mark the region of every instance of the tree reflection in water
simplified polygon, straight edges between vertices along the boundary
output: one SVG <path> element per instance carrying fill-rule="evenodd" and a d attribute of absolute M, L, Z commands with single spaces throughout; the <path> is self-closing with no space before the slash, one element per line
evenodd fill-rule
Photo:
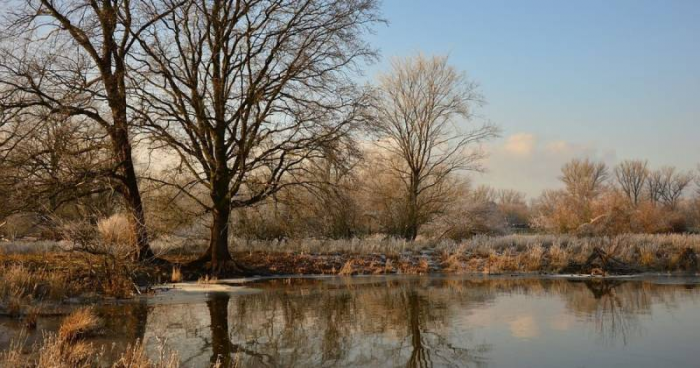
<path fill-rule="evenodd" d="M 147 323 L 143 325 L 146 337 L 158 337 L 180 353 L 181 359 L 193 366 L 219 361 L 223 367 L 299 367 L 404 366 L 408 367 L 459 366 L 487 367 L 492 353 L 502 340 L 475 343 L 469 316 L 477 317 L 496 303 L 507 301 L 510 296 L 524 295 L 533 298 L 552 301 L 563 307 L 563 312 L 576 317 L 576 329 L 588 326 L 607 345 L 619 342 L 626 344 L 642 332 L 640 316 L 651 313 L 651 306 L 661 304 L 672 307 L 683 297 L 697 298 L 698 292 L 686 289 L 685 285 L 659 285 L 649 282 L 609 280 L 569 281 L 562 279 L 513 278 L 489 279 L 406 278 L 327 279 L 302 279 L 267 281 L 251 285 L 263 292 L 246 295 L 212 294 L 204 304 L 165 305 L 139 309 L 138 319 L 145 322 L 144 313 L 149 313 Z M 131 332 L 136 339 L 145 334 L 135 327 Z M 512 311 L 521 307 L 512 305 Z"/>
<path fill-rule="evenodd" d="M 479 355 L 472 355 L 470 349 L 455 346 L 444 336 L 434 331 L 430 331 L 426 328 L 435 317 L 431 318 L 431 312 L 444 309 L 432 307 L 428 298 L 420 295 L 413 289 L 402 293 L 402 299 L 406 305 L 406 314 L 405 319 L 408 325 L 408 336 L 411 342 L 411 355 L 405 367 L 432 367 L 436 361 L 442 366 L 485 366 L 485 359 L 480 355 L 488 351 L 488 346 L 479 346 L 473 350 Z"/>
<path fill-rule="evenodd" d="M 590 294 L 579 298 L 576 292 L 566 293 L 570 298 L 569 308 L 573 311 L 583 315 L 593 323 L 596 336 L 606 345 L 614 346 L 617 342 L 627 345 L 630 338 L 643 333 L 639 319 L 640 315 L 651 314 L 650 308 L 653 304 L 659 302 L 672 302 L 674 294 L 660 292 L 664 288 L 660 286 L 649 288 L 649 284 L 641 282 L 629 282 L 618 279 L 591 279 L 583 282 Z M 653 296 L 649 292 L 653 290 Z"/>

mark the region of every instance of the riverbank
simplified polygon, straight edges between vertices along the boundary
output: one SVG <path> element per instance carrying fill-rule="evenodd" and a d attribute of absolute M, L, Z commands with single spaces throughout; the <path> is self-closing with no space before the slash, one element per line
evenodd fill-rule
<path fill-rule="evenodd" d="M 396 274 L 422 275 L 431 274 L 592 274 L 597 276 L 648 273 L 671 273 L 694 274 L 698 272 L 698 254 L 700 250 L 700 235 L 628 235 L 612 237 L 583 237 L 548 235 L 512 235 L 496 237 L 478 236 L 462 242 L 423 240 L 408 243 L 402 240 L 381 238 L 338 240 L 305 239 L 267 242 L 235 239 L 232 243 L 231 252 L 235 262 L 248 272 L 245 276 L 262 275 L 351 275 Z M 98 255 L 77 251 L 48 242 L 0 243 L 0 314 L 27 315 L 32 306 L 108 298 L 128 298 L 148 291 L 152 285 L 169 282 L 209 280 L 211 276 L 202 268 L 187 267 L 189 263 L 197 258 L 205 244 L 168 237 L 153 244 L 161 261 L 149 264 L 130 263 L 109 255 Z M 218 277 L 234 277 L 240 275 L 218 275 Z"/>

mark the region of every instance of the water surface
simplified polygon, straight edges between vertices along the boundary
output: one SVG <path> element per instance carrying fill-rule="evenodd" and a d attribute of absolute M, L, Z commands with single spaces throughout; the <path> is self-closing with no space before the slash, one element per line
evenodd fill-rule
<path fill-rule="evenodd" d="M 172 291 L 135 303 L 103 307 L 99 310 L 107 319 L 106 331 L 95 343 L 112 346 L 115 352 L 137 339 L 145 339 L 150 354 L 156 355 L 162 346 L 177 351 L 184 367 L 205 367 L 218 358 L 226 365 L 244 367 L 626 367 L 699 367 L 698 344 L 700 336 L 700 280 L 696 278 L 575 279 L 506 277 L 498 278 L 417 277 L 383 277 L 271 279 L 246 283 L 244 292 L 194 292 Z M 54 329 L 55 321 L 46 319 L 39 328 Z M 12 332 L 16 329 L 7 324 L 2 329 Z"/>

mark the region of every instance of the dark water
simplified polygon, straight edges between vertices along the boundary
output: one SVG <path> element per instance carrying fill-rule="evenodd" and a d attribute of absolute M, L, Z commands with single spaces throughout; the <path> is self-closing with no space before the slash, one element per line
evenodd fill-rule
<path fill-rule="evenodd" d="M 162 345 L 177 351 L 184 367 L 206 367 L 219 356 L 225 364 L 243 367 L 621 367 L 700 367 L 700 279 L 656 278 L 607 280 L 547 278 L 499 278 L 485 279 L 422 277 L 361 278 L 292 279 L 267 280 L 246 284 L 258 292 L 230 293 L 190 293 L 172 290 L 161 297 L 124 305 L 103 307 L 99 310 L 107 322 L 106 333 L 94 341 L 116 352 L 137 339 L 146 339 L 149 353 L 155 355 Z M 6 339 L 17 330 L 10 323 L 0 327 Z M 42 329 L 55 329 L 56 320 L 40 320 Z"/>

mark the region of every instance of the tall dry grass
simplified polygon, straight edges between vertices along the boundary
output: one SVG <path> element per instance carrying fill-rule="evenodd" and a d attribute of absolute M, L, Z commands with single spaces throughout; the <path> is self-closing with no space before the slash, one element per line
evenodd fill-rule
<path fill-rule="evenodd" d="M 102 322 L 92 309 L 84 308 L 75 311 L 63 319 L 57 333 L 50 333 L 46 334 L 40 344 L 27 348 L 25 344 L 26 338 L 23 331 L 11 342 L 11 346 L 7 351 L 0 353 L 0 367 L 33 368 L 91 368 L 104 366 L 103 356 L 105 350 L 97 349 L 87 338 L 100 333 Z M 179 368 L 179 360 L 176 354 L 167 350 L 162 345 L 156 359 L 150 359 L 146 353 L 144 344 L 140 340 L 128 347 L 122 354 L 110 367 L 115 368 Z"/>
<path fill-rule="evenodd" d="M 58 300 L 71 293 L 72 286 L 68 283 L 66 275 L 49 271 L 44 269 L 38 270 L 32 270 L 20 264 L 14 264 L 12 265 L 0 265 L 0 311 L 13 316 L 19 316 L 25 314 L 38 306 L 42 302 L 46 300 Z"/>
<path fill-rule="evenodd" d="M 128 215 L 119 213 L 106 218 L 100 219 L 97 224 L 97 230 L 101 242 L 106 249 L 109 249 L 112 254 L 123 257 L 133 252 L 135 240 Z"/>

